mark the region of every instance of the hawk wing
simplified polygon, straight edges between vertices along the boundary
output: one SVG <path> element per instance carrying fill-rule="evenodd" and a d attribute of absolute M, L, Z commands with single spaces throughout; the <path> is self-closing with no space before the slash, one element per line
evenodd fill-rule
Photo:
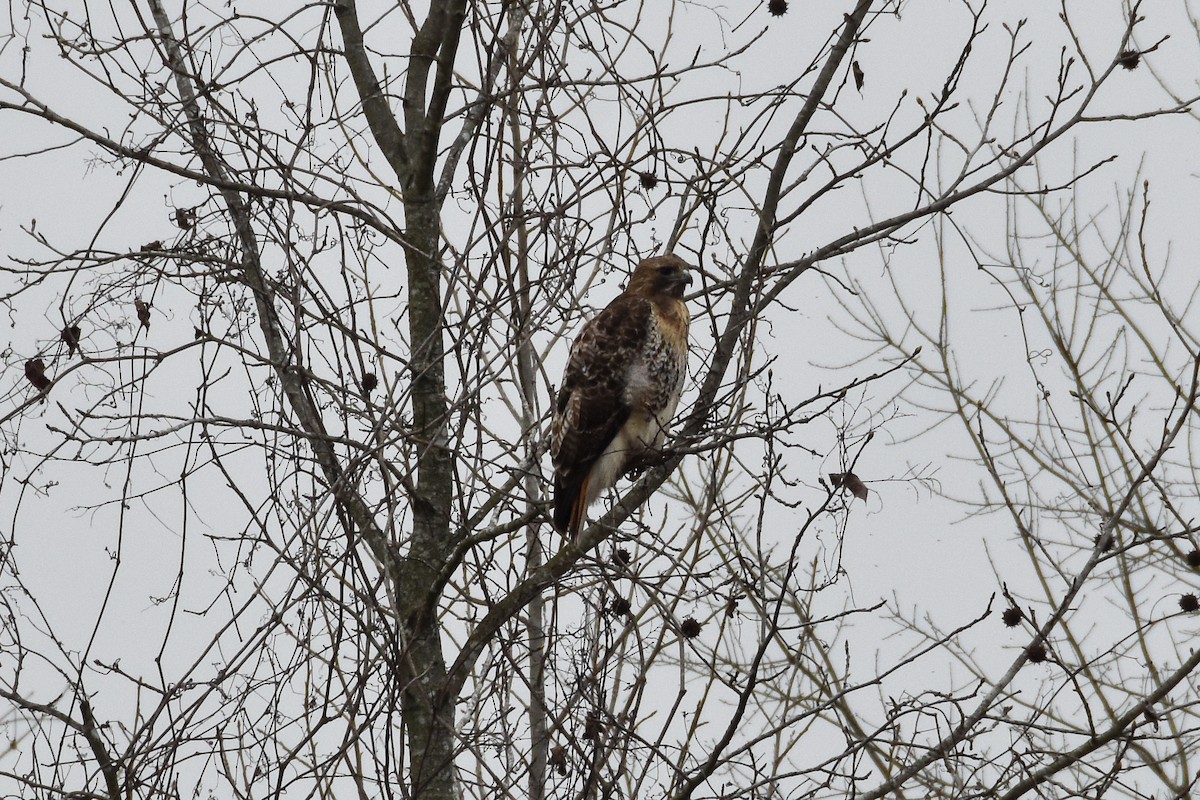
<path fill-rule="evenodd" d="M 631 371 L 641 358 L 653 320 L 653 305 L 647 298 L 634 295 L 622 295 L 586 324 L 572 347 L 565 376 L 556 398 L 551 434 L 551 452 L 555 473 L 554 524 L 560 530 L 577 532 L 586 502 L 586 482 L 593 466 L 620 432 L 633 411 L 627 387 Z"/>

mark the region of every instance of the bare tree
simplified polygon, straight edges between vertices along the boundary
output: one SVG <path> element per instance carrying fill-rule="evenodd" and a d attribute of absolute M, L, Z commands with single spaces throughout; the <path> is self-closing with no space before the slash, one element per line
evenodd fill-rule
<path fill-rule="evenodd" d="M 990 251 L 983 237 L 947 235 L 941 261 L 944 292 L 931 303 L 863 289 L 848 308 L 849 332 L 905 354 L 920 345 L 923 355 L 908 361 L 917 372 L 901 398 L 956 423 L 981 469 L 979 490 L 954 498 L 977 515 L 1003 515 L 1027 562 L 992 561 L 1004 598 L 1003 623 L 1024 633 L 1028 640 L 1007 673 L 984 682 L 988 692 L 973 717 L 1012 732 L 1013 752 L 976 759 L 932 747 L 949 772 L 926 784 L 934 791 L 948 791 L 951 778 L 976 793 L 990 786 L 1002 797 L 1017 797 L 1048 783 L 1075 797 L 1116 789 L 1187 797 L 1196 781 L 1191 755 L 1197 748 L 1195 689 L 1200 654 L 1192 644 L 1200 540 L 1187 508 L 1195 498 L 1195 466 L 1188 452 L 1194 439 L 1200 356 L 1190 318 L 1195 285 L 1177 292 L 1159 246 L 1146 237 L 1151 220 L 1149 183 L 1111 198 L 1106 210 L 1091 212 L 1079 186 L 1048 193 L 1014 177 L 1010 182 L 1009 235 L 999 251 Z M 983 378 L 977 369 L 980 343 L 947 334 L 959 322 L 967 296 L 972 304 L 990 305 L 1007 323 L 1011 348 L 986 345 L 992 366 L 1005 348 L 1026 370 Z M 1020 673 L 1027 664 L 1051 665 L 1036 695 L 1020 691 Z M 950 266 L 964 247 L 973 254 L 976 271 L 969 277 Z M 990 672 L 968 651 L 955 655 L 969 673 L 983 678 Z M 921 619 L 902 622 L 931 643 L 942 636 Z"/>
<path fill-rule="evenodd" d="M 0 157 L 13 182 L 0 223 L 12 334 L 4 399 L 3 643 L 0 686 L 11 743 L 0 774 L 20 796 L 736 797 L 1081 794 L 1189 792 L 1192 706 L 1176 694 L 1198 663 L 1181 642 L 1180 611 L 1151 607 L 1157 575 L 1182 583 L 1200 560 L 1187 506 L 1197 483 L 1172 448 L 1190 440 L 1199 364 L 1185 309 L 1165 301 L 1133 194 L 1112 227 L 1075 223 L 1059 202 L 1106 163 L 1074 163 L 1043 181 L 1036 170 L 1100 123 L 1148 125 L 1191 106 L 1187 94 L 1116 111 L 1101 92 L 1151 53 L 1136 6 L 1081 27 L 1068 11 L 1025 22 L 983 2 L 935 12 L 871 0 L 797 12 L 782 0 L 735 11 L 722 4 L 328 3 L 265 10 L 148 0 L 128 4 L 14 3 L 0 47 L 0 116 L 15 134 Z M 672 441 L 649 468 L 622 484 L 577 539 L 565 541 L 546 525 L 546 411 L 571 335 L 639 258 L 670 249 L 697 265 L 690 383 Z M 930 420 L 958 419 L 992 488 L 968 499 L 983 511 L 1004 510 L 1027 557 L 1020 582 L 999 569 L 1008 622 L 1026 633 L 1014 657 L 976 659 L 970 642 L 999 625 L 986 598 L 944 630 L 931 618 L 851 593 L 842 541 L 866 498 L 881 436 L 904 426 L 896 396 Z M 956 232 L 1030 337 L 1035 316 L 1067 395 L 1049 387 L 1024 427 L 958 370 L 948 329 L 959 297 L 946 287 L 931 322 L 906 298 L 931 280 L 950 288 L 954 270 L 896 269 L 891 260 Z M 876 352 L 817 384 L 797 379 L 815 356 L 844 348 L 800 339 L 802 299 L 814 296 Z M 987 258 L 950 213 L 1012 197 L 1006 256 Z M 1114 635 L 1088 633 L 1090 585 L 1122 601 L 1128 623 Z M 1058 243 L 1051 276 L 1019 255 L 1035 229 Z M 1135 428 L 1130 377 L 1152 381 Z M 865 286 L 870 253 L 883 254 L 885 281 Z M 935 687 L 906 676 L 928 663 L 944 671 Z M 898 476 L 916 488 L 938 485 L 922 467 Z M 879 643 L 892 620 L 903 634 L 899 651 Z M 1030 661 L 1055 664 L 1026 690 Z M 893 66 L 916 51 L 911 79 Z"/>

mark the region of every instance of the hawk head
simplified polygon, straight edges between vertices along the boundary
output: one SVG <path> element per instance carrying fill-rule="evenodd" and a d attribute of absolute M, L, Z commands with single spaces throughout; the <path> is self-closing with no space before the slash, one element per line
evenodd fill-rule
<path fill-rule="evenodd" d="M 677 299 L 681 299 L 687 286 L 693 282 L 690 272 L 690 265 L 674 254 L 646 258 L 640 262 L 632 274 L 627 291 L 647 296 L 666 295 Z"/>

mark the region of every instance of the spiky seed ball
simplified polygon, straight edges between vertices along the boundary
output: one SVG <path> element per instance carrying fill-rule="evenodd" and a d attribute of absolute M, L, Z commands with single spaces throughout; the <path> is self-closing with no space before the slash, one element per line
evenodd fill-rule
<path fill-rule="evenodd" d="M 1116 60 L 1117 64 L 1127 70 L 1131 71 L 1135 69 L 1139 66 L 1141 53 L 1135 50 L 1128 49 L 1121 52 Z"/>
<path fill-rule="evenodd" d="M 687 639 L 692 639 L 698 637 L 701 631 L 702 624 L 693 617 L 689 616 L 682 621 L 680 625 L 680 632 L 683 637 Z"/>
<path fill-rule="evenodd" d="M 1004 610 L 1001 618 L 1006 627 L 1014 627 L 1018 625 L 1023 618 L 1023 613 L 1018 607 L 1013 606 Z"/>
<path fill-rule="evenodd" d="M 639 174 L 639 180 L 642 187 L 647 190 L 655 189 L 658 183 L 658 177 L 651 171 L 641 171 Z"/>
<path fill-rule="evenodd" d="M 1185 560 L 1189 567 L 1195 569 L 1200 568 L 1200 549 L 1194 549 L 1185 555 Z"/>
<path fill-rule="evenodd" d="M 1188 593 L 1182 595 L 1179 599 L 1179 607 L 1185 612 L 1191 613 L 1200 610 L 1200 601 L 1194 593 Z"/>
<path fill-rule="evenodd" d="M 612 561 L 615 565 L 623 567 L 628 565 L 632 562 L 632 557 L 629 551 L 624 548 L 618 548 L 613 552 Z"/>
<path fill-rule="evenodd" d="M 788 10 L 788 4 L 787 0 L 769 0 L 767 7 L 770 14 L 777 17 L 786 14 Z"/>
<path fill-rule="evenodd" d="M 631 604 L 629 600 L 623 597 L 616 597 L 611 603 L 609 607 L 610 613 L 615 616 L 624 616 L 630 613 L 631 609 Z"/>
<path fill-rule="evenodd" d="M 363 375 L 361 382 L 362 390 L 364 394 L 368 394 L 378 386 L 378 377 L 373 373 L 368 372 Z"/>
<path fill-rule="evenodd" d="M 1046 646 L 1042 643 L 1035 643 L 1027 649 L 1028 660 L 1032 663 L 1041 663 L 1047 660 L 1048 654 Z"/>

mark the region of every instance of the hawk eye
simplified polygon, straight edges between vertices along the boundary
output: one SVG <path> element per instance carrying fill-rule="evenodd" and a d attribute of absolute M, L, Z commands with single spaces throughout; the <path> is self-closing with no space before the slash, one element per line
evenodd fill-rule
<path fill-rule="evenodd" d="M 672 266 L 665 266 L 659 268 L 660 274 L 667 275 L 674 273 L 676 270 L 676 268 Z"/>

